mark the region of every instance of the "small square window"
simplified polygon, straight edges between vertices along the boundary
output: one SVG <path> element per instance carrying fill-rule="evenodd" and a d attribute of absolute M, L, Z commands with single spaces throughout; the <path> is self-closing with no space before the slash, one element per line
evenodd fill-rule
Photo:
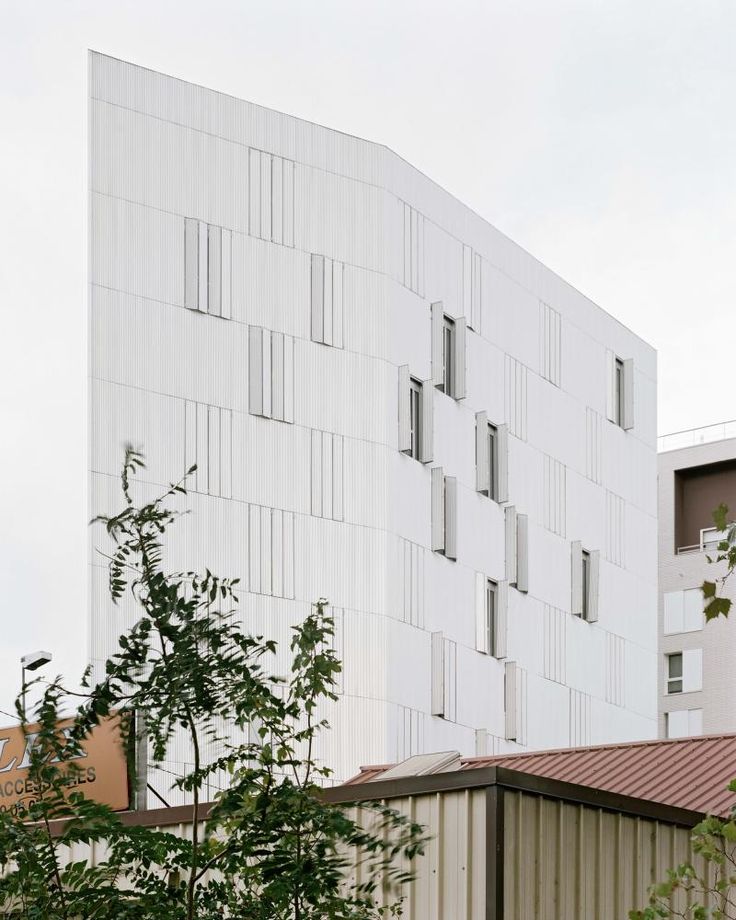
<path fill-rule="evenodd" d="M 682 653 L 675 653 L 667 655 L 667 694 L 681 693 L 683 690 L 683 657 Z"/>

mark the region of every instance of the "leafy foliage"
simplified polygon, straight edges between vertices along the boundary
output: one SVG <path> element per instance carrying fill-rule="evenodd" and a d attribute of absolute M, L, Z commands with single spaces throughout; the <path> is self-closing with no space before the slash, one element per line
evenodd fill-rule
<path fill-rule="evenodd" d="M 717 544 L 717 555 L 707 557 L 709 562 L 715 564 L 726 563 L 725 573 L 714 581 L 704 581 L 702 588 L 706 602 L 704 610 L 707 622 L 721 615 L 727 617 L 731 609 L 732 603 L 731 599 L 718 594 L 718 587 L 722 589 L 736 568 L 736 523 L 728 521 L 728 508 L 725 504 L 721 504 L 713 513 L 713 520 L 718 531 L 724 538 Z"/>
<path fill-rule="evenodd" d="M 332 649 L 333 623 L 322 600 L 292 630 L 289 676 L 280 678 L 270 674 L 276 643 L 245 631 L 238 616 L 237 579 L 218 578 L 211 572 L 164 572 L 165 534 L 181 513 L 166 506 L 186 494 L 186 477 L 155 500 L 137 506 L 133 497 L 133 476 L 145 466 L 142 455 L 128 446 L 122 472 L 123 509 L 117 515 L 99 518 L 114 544 L 108 560 L 110 594 L 116 603 L 128 594 L 134 598 L 139 617 L 106 664 L 104 679 L 87 689 L 68 729 L 58 727 L 65 692 L 59 679 L 47 688 L 39 705 L 29 775 L 38 795 L 23 815 L 0 814 L 0 912 L 29 920 L 67 918 L 186 920 L 231 917 L 253 920 L 371 920 L 400 913 L 401 887 L 410 877 L 407 868 L 423 846 L 422 828 L 380 803 L 363 803 L 361 823 L 320 796 L 319 784 L 329 773 L 314 760 L 314 741 L 328 726 L 319 715 L 321 702 L 337 699 L 335 688 L 340 665 Z M 188 840 L 151 828 L 126 826 L 112 810 L 70 789 L 82 743 L 98 723 L 112 712 L 137 713 L 149 739 L 153 765 L 162 764 L 175 738 L 185 732 L 194 765 L 174 782 L 191 800 L 192 835 Z M 201 802 L 210 780 L 227 776 L 205 820 Z M 121 723 L 125 743 L 132 746 L 135 721 L 125 717 Z M 105 859 L 93 865 L 89 848 L 104 841 Z M 207 758 L 203 752 L 215 748 L 219 756 Z M 362 871 L 349 874 L 357 861 Z"/>
<path fill-rule="evenodd" d="M 649 904 L 644 910 L 634 910 L 629 913 L 630 920 L 657 920 L 663 918 L 687 918 L 691 920 L 736 920 L 736 806 L 727 820 L 710 815 L 693 829 L 691 840 L 693 854 L 699 858 L 700 871 L 691 863 L 684 863 L 668 871 L 666 881 L 651 887 L 649 894 Z M 702 586 L 706 623 L 720 616 L 728 617 L 732 606 L 732 600 L 720 594 L 736 568 L 736 524 L 728 522 L 728 506 L 722 504 L 712 513 L 715 526 L 723 538 L 717 545 L 717 555 L 706 557 L 711 564 L 725 564 L 725 572 L 714 580 L 705 580 Z M 736 779 L 729 784 L 729 790 L 736 793 Z"/>

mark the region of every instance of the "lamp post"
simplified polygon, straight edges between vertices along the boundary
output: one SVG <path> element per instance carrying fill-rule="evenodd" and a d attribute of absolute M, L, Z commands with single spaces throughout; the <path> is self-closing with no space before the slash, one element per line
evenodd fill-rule
<path fill-rule="evenodd" d="M 24 721 L 26 716 L 26 671 L 35 671 L 52 660 L 52 656 L 50 652 L 40 650 L 25 655 L 21 658 L 22 674 L 22 707 Z"/>

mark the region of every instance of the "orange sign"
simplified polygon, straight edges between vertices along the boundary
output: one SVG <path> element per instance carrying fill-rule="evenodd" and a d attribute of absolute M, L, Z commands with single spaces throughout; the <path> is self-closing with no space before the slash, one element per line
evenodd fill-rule
<path fill-rule="evenodd" d="M 129 790 L 126 757 L 121 743 L 118 716 L 110 716 L 94 728 L 83 744 L 83 755 L 71 761 L 79 769 L 70 773 L 68 783 L 69 791 L 80 791 L 88 798 L 107 805 L 114 810 L 126 810 L 129 806 Z M 30 753 L 37 737 L 34 726 L 29 726 L 25 736 L 20 726 L 0 730 L 0 811 L 22 812 L 43 793 L 29 775 Z M 72 725 L 72 719 L 59 722 L 60 732 Z"/>

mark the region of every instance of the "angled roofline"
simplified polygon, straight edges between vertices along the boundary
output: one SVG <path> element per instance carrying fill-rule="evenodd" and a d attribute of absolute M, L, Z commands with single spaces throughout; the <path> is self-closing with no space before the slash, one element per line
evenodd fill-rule
<path fill-rule="evenodd" d="M 256 103 L 233 94 L 178 77 L 92 48 L 87 48 L 88 56 L 94 55 L 143 70 L 156 75 L 190 86 L 244 103 L 270 113 L 275 113 L 336 134 L 380 148 L 393 156 L 421 175 L 434 186 L 477 217 L 553 275 L 596 308 L 600 310 L 649 349 L 656 355 L 658 351 L 654 345 L 625 324 L 621 320 L 582 291 L 490 221 L 461 199 L 385 143 L 376 141 L 335 128 L 286 112 Z"/>
<path fill-rule="evenodd" d="M 491 787 L 528 793 L 613 812 L 648 818 L 670 824 L 691 828 L 705 817 L 704 813 L 697 811 L 603 790 L 581 784 L 567 782 L 498 766 L 487 766 L 442 773 L 388 780 L 377 779 L 360 784 L 333 787 L 322 791 L 326 801 L 342 804 L 387 800 L 403 797 Z"/>

